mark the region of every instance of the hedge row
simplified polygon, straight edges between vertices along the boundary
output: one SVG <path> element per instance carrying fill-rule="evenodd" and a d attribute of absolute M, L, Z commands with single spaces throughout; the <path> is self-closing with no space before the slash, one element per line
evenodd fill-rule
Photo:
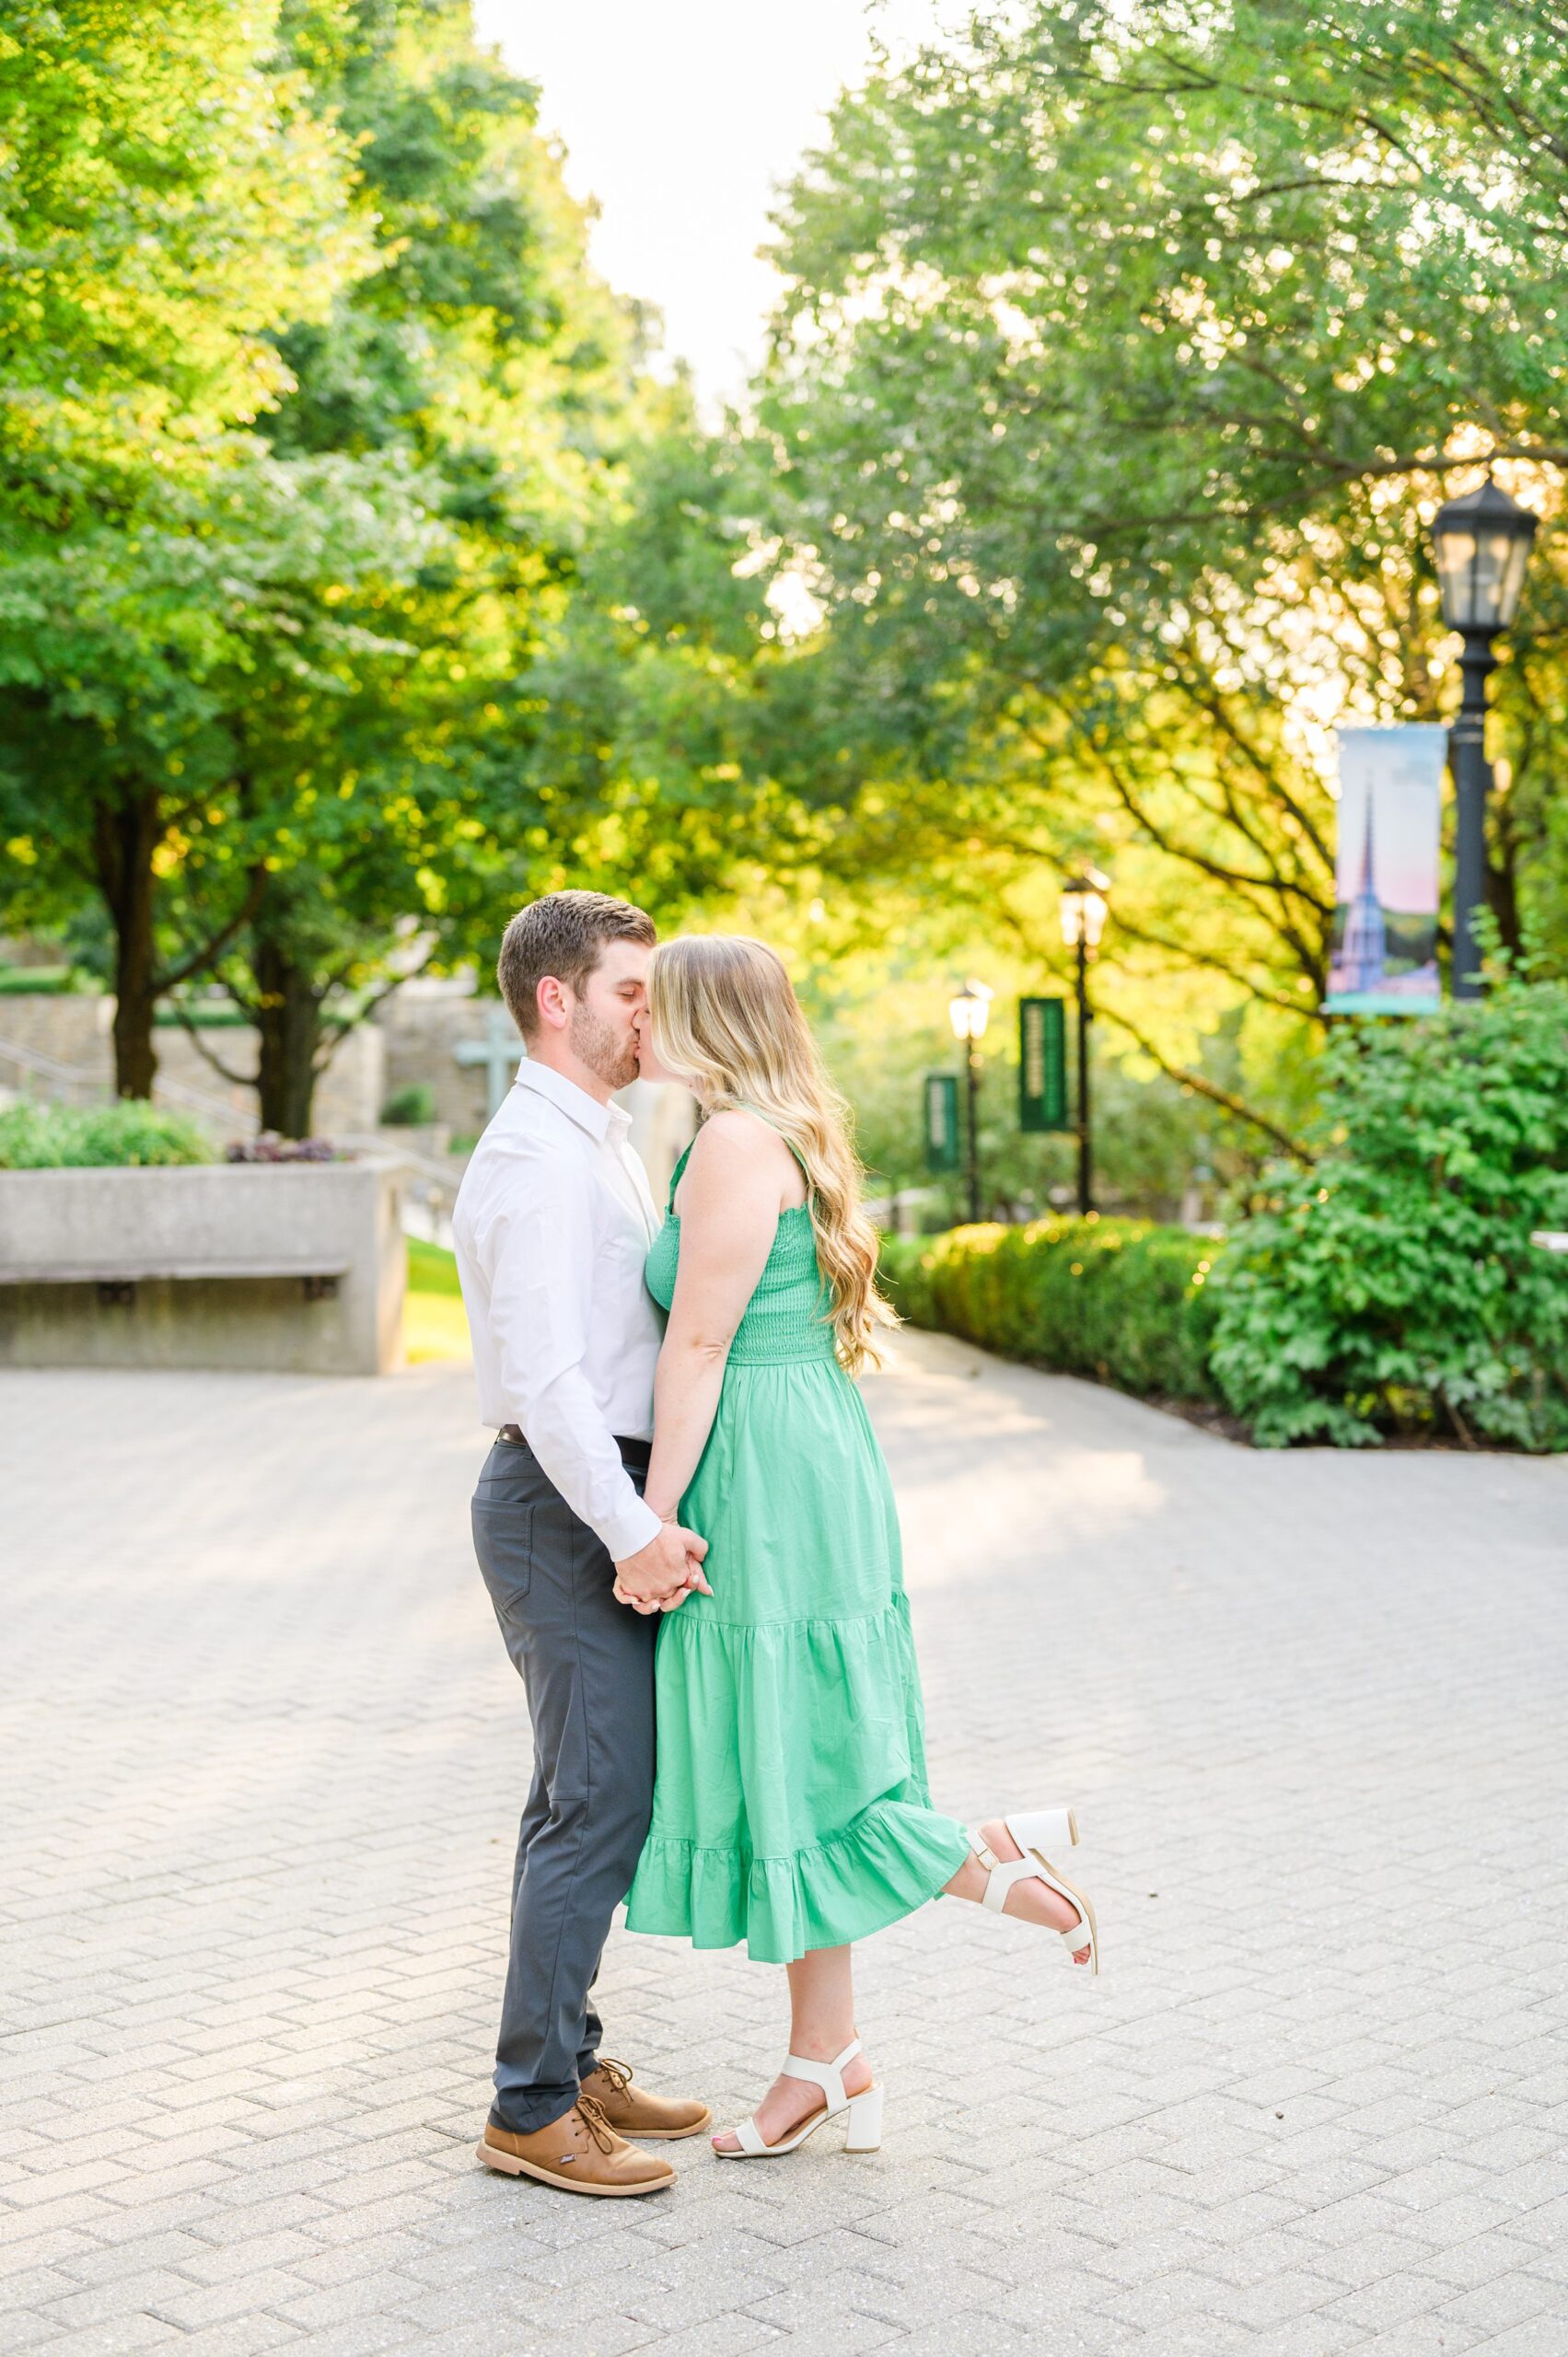
<path fill-rule="evenodd" d="M 1205 1289 L 1214 1248 L 1207 1239 L 1168 1225 L 1091 1216 L 1086 1219 L 1046 1218 L 1025 1226 L 975 1225 L 928 1237 L 884 1239 L 881 1265 L 883 1285 L 902 1317 L 912 1324 L 957 1334 L 1004 1355 L 1088 1376 L 1140 1396 L 1211 1403 L 1221 1397 L 1208 1368 L 1215 1317 Z"/>

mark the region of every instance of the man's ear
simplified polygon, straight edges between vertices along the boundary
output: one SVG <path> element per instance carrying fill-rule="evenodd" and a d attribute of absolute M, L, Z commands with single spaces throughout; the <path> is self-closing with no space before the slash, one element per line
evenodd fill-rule
<path fill-rule="evenodd" d="M 570 990 L 555 976 L 544 976 L 536 988 L 536 1004 L 541 1024 L 552 1030 L 564 1030 L 571 1020 L 572 1000 Z"/>

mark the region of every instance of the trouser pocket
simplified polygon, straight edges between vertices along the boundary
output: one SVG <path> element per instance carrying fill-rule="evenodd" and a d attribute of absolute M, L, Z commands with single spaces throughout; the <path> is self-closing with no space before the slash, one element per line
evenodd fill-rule
<path fill-rule="evenodd" d="M 532 1582 L 535 1508 L 529 1504 L 477 1495 L 470 1504 L 470 1519 L 476 1557 L 496 1611 L 505 1620 L 527 1600 Z"/>

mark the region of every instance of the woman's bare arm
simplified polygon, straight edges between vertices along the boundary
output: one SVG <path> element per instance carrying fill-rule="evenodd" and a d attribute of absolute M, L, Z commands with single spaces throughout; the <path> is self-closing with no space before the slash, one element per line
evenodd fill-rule
<path fill-rule="evenodd" d="M 795 1167 L 778 1135 L 746 1112 L 718 1113 L 705 1124 L 691 1152 L 681 1188 L 679 1258 L 676 1287 L 655 1384 L 655 1437 L 645 1496 L 662 1517 L 675 1517 L 706 1445 L 717 1408 L 731 1341 L 768 1259 L 777 1229 L 782 1193 Z"/>

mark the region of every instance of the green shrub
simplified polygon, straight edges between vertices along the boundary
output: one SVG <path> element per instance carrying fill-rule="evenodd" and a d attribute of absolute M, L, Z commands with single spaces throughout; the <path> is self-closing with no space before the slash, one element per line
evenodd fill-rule
<path fill-rule="evenodd" d="M 23 1169 L 54 1167 L 182 1166 L 211 1163 L 217 1157 L 203 1131 L 187 1117 L 135 1099 L 75 1109 L 24 1098 L 0 1113 L 0 1168 Z"/>
<path fill-rule="evenodd" d="M 936 1237 L 885 1240 L 881 1273 L 890 1298 L 908 1322 L 964 1336 L 986 1348 L 1062 1371 L 1081 1374 L 1142 1396 L 1205 1402 L 1217 1397 L 1206 1364 L 1213 1321 L 1205 1285 L 1214 1247 L 1184 1230 L 1130 1220 L 1050 1218 L 1021 1226 L 983 1225 L 956 1229 Z"/>
<path fill-rule="evenodd" d="M 433 1088 L 426 1082 L 409 1083 L 390 1093 L 381 1107 L 380 1120 L 385 1126 L 428 1126 L 436 1120 L 436 1101 Z"/>
<path fill-rule="evenodd" d="M 1568 1258 L 1531 1245 L 1531 1231 L 1568 1229 L 1568 985 L 1504 981 L 1488 998 L 1427 1018 L 1363 1022 L 1339 1030 L 1323 1061 L 1322 1156 L 1311 1170 L 1274 1170 L 1270 1207 L 1234 1231 L 1216 1275 L 1214 1369 L 1230 1403 L 1264 1446 L 1319 1437 L 1341 1445 L 1376 1445 L 1387 1432 L 1431 1429 L 1539 1450 L 1568 1448 Z"/>

